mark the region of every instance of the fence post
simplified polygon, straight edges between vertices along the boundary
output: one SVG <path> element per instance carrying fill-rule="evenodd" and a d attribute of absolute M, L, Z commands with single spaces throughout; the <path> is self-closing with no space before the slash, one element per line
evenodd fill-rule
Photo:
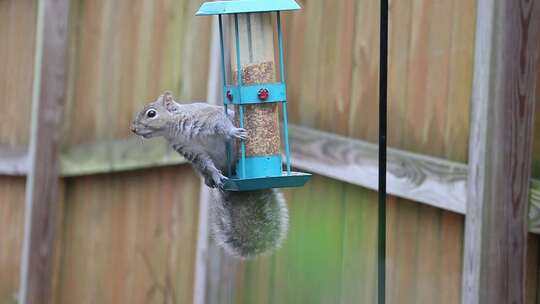
<path fill-rule="evenodd" d="M 31 132 L 29 154 L 29 169 L 26 186 L 25 221 L 23 246 L 21 261 L 21 274 L 19 290 L 19 304 L 39 304 L 51 302 L 52 290 L 53 257 L 57 204 L 59 169 L 59 157 L 64 99 L 65 99 L 65 71 L 67 36 L 67 27 L 69 0 L 40 0 L 38 4 L 36 39 L 36 48 L 32 105 Z"/>
<path fill-rule="evenodd" d="M 469 145 L 469 164 L 463 269 L 462 304 L 491 303 L 525 303 L 525 289 L 528 193 L 530 179 L 536 78 L 538 73 L 538 62 L 540 23 L 540 1 L 520 0 L 479 0 L 477 6 L 477 16 L 471 126 Z"/>

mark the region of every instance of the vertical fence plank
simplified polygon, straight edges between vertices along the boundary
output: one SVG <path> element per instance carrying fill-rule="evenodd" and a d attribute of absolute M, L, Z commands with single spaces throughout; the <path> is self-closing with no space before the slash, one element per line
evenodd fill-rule
<path fill-rule="evenodd" d="M 196 237 L 197 231 L 199 180 L 188 166 L 170 167 L 125 173 L 80 177 L 67 179 L 66 186 L 64 216 L 62 233 L 63 241 L 57 298 L 59 304 L 84 303 L 128 303 L 132 304 L 153 303 L 191 303 L 192 299 Z"/>
<path fill-rule="evenodd" d="M 51 279 L 53 263 L 54 235 L 59 165 L 58 158 L 65 88 L 65 58 L 67 35 L 67 22 L 69 1 L 65 0 L 49 1 L 39 1 L 38 13 L 35 66 L 30 145 L 29 157 L 30 163 L 26 187 L 25 228 L 21 266 L 20 303 L 26 304 L 35 303 L 47 303 L 51 302 L 52 288 Z"/>
<path fill-rule="evenodd" d="M 19 281 L 19 270 L 23 230 L 24 208 L 24 189 L 25 179 L 21 177 L 0 176 L 0 229 L 1 233 L 0 242 L 0 303 L 12 303 L 16 297 Z"/>
<path fill-rule="evenodd" d="M 210 230 L 209 211 L 209 204 L 211 204 L 211 196 L 210 189 L 204 184 L 204 180 L 201 179 L 200 187 L 199 208 L 199 214 L 195 271 L 193 298 L 193 304 L 204 304 L 206 296 L 207 280 L 206 282 L 207 275 L 219 275 L 219 273 L 207 273 L 209 261 L 214 257 L 209 255 Z M 219 33 L 217 18 L 212 22 L 210 51 L 208 73 L 207 96 L 207 103 L 215 105 L 221 105 L 221 94 L 222 81 L 219 77 L 221 76 Z"/>
<path fill-rule="evenodd" d="M 31 97 L 33 70 L 33 60 L 35 45 L 36 14 L 37 0 L 6 0 L 0 2 L 0 104 L 3 114 L 0 124 L 0 143 L 12 145 L 28 145 Z"/>
<path fill-rule="evenodd" d="M 532 134 L 540 32 L 540 1 L 479 0 L 478 5 L 472 108 L 472 122 L 469 148 L 469 180 L 468 184 L 462 302 L 467 304 L 486 303 L 525 303 L 525 287 L 527 232 L 526 214 L 527 210 L 528 188 L 531 170 Z"/>

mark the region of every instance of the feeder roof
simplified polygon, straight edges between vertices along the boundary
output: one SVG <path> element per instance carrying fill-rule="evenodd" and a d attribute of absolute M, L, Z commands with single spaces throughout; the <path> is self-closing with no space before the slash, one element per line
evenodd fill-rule
<path fill-rule="evenodd" d="M 234 0 L 232 1 L 216 1 L 203 3 L 196 14 L 198 16 L 216 15 L 225 14 L 243 13 L 264 12 L 282 11 L 293 10 L 297 10 L 301 8 L 296 2 L 295 0 Z"/>

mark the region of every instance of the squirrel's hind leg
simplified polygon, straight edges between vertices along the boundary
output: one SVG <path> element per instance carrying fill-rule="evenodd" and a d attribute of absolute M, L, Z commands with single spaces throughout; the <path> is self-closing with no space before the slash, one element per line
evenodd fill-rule
<path fill-rule="evenodd" d="M 209 156 L 205 155 L 200 155 L 192 160 L 192 165 L 197 172 L 199 172 L 204 179 L 207 186 L 211 188 L 222 188 L 224 183 L 227 178 L 223 175 L 219 169 L 217 169 L 214 163 Z"/>
<path fill-rule="evenodd" d="M 222 189 L 225 181 L 227 178 L 220 173 L 217 173 L 213 174 L 211 176 L 203 175 L 205 182 L 206 185 L 211 188 L 217 188 Z"/>

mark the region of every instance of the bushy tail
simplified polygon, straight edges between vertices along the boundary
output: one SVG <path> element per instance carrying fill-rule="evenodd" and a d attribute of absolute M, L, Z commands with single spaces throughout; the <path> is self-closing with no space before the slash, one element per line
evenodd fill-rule
<path fill-rule="evenodd" d="M 216 242 L 231 255 L 242 258 L 248 258 L 271 253 L 279 247 L 286 237 L 288 226 L 288 212 L 286 203 L 282 191 L 275 189 L 254 191 L 232 192 L 225 192 L 214 189 L 212 191 L 213 200 L 211 207 L 212 230 Z"/>

